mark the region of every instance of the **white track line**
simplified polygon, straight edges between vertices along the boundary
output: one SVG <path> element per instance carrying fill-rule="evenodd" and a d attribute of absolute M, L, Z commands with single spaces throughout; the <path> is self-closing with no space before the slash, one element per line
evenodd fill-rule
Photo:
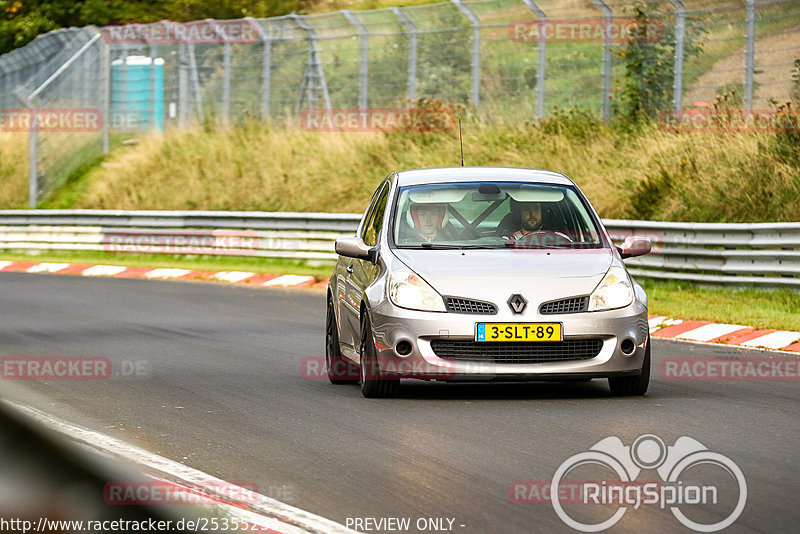
<path fill-rule="evenodd" d="M 263 284 L 264 287 L 285 287 L 297 285 L 306 282 L 315 280 L 312 276 L 289 275 L 283 275 L 268 281 Z"/>
<path fill-rule="evenodd" d="M 676 338 L 700 341 L 709 341 L 732 332 L 746 328 L 746 326 L 739 325 L 721 324 L 711 323 L 682 333 L 675 336 Z"/>
<path fill-rule="evenodd" d="M 188 270 L 176 268 L 159 268 L 145 273 L 144 277 L 151 279 L 156 278 L 164 278 L 162 279 L 177 278 L 189 274 L 192 270 Z"/>
<path fill-rule="evenodd" d="M 744 346 L 759 347 L 763 347 L 771 349 L 780 349 L 788 346 L 792 344 L 800 338 L 800 332 L 784 331 L 777 331 L 744 342 L 740 344 Z"/>
<path fill-rule="evenodd" d="M 212 277 L 217 280 L 224 281 L 231 283 L 237 283 L 252 277 L 255 276 L 255 272 L 231 271 L 223 271 L 215 273 Z"/>
<path fill-rule="evenodd" d="M 125 271 L 129 268 L 124 266 L 108 265 L 96 265 L 89 267 L 81 272 L 81 275 L 86 276 L 115 276 Z"/>
<path fill-rule="evenodd" d="M 11 401 L 6 401 L 7 405 L 25 414 L 51 429 L 92 447 L 165 474 L 178 480 L 191 484 L 219 484 L 234 489 L 234 485 L 213 476 L 101 433 L 81 427 L 31 407 Z M 255 503 L 249 505 L 250 511 L 235 506 L 220 504 L 227 512 L 243 520 L 256 524 L 261 524 L 288 534 L 312 533 L 319 534 L 357 534 L 356 532 L 330 520 L 259 494 Z M 242 492 L 250 491 L 240 487 Z"/>
<path fill-rule="evenodd" d="M 34 265 L 27 269 L 27 273 L 54 273 L 64 269 L 72 265 L 68 263 L 40 263 L 35 265 Z"/>

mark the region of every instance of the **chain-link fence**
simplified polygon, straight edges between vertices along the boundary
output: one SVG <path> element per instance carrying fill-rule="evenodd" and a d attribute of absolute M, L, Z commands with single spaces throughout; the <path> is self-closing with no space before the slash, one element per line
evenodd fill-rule
<path fill-rule="evenodd" d="M 797 87 L 791 76 L 800 52 L 800 0 L 656 0 L 643 4 L 597 0 L 455 0 L 422 6 L 231 21 L 202 21 L 61 30 L 42 36 L 23 48 L 0 57 L 0 104 L 4 110 L 27 108 L 28 118 L 15 117 L 20 130 L 26 121 L 37 126 L 31 128 L 31 205 L 48 189 L 61 186 L 78 167 L 107 149 L 116 132 L 158 129 L 214 121 L 225 124 L 251 117 L 294 121 L 307 109 L 403 109 L 425 97 L 470 106 L 483 116 L 528 119 L 546 116 L 554 107 L 581 107 L 609 119 L 631 63 L 630 46 L 635 42 L 645 68 L 650 67 L 649 88 L 664 109 L 683 109 L 704 105 L 724 93 L 748 110 L 768 108 L 770 100 L 787 101 Z M 0 129 L 14 130 L 14 118 L 7 113 Z"/>

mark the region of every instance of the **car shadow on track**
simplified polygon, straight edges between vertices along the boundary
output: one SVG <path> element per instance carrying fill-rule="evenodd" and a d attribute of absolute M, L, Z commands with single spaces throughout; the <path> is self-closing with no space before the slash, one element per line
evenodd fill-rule
<path fill-rule="evenodd" d="M 402 382 L 397 398 L 407 399 L 472 400 L 494 400 L 539 399 L 547 400 L 556 399 L 581 399 L 614 398 L 610 393 L 607 380 L 603 379 L 584 382 L 545 382 L 541 381 L 523 382 L 480 382 L 448 383 L 406 380 Z"/>

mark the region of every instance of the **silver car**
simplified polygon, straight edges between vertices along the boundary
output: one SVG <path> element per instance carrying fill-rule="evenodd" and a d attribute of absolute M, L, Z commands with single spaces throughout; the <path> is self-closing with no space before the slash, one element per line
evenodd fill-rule
<path fill-rule="evenodd" d="M 402 171 L 390 174 L 376 189 L 354 236 L 336 240 L 337 262 L 327 290 L 326 358 L 329 380 L 335 384 L 359 382 L 366 398 L 395 395 L 402 378 L 450 381 L 588 380 L 608 377 L 612 395 L 644 395 L 649 385 L 650 351 L 646 293 L 627 271 L 622 258 L 646 254 L 652 249 L 649 239 L 632 237 L 615 247 L 591 204 L 572 180 L 560 173 L 530 169 L 459 167 Z"/>

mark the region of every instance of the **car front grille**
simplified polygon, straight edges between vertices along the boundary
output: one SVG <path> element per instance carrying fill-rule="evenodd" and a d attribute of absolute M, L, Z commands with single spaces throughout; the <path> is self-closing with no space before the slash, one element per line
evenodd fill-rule
<path fill-rule="evenodd" d="M 556 342 L 477 342 L 470 340 L 435 339 L 431 341 L 432 350 L 440 358 L 456 361 L 472 361 L 490 363 L 542 363 L 576 361 L 593 359 L 601 352 L 603 342 L 600 338 L 568 340 Z"/>
<path fill-rule="evenodd" d="M 452 313 L 473 314 L 488 314 L 492 315 L 497 313 L 497 307 L 492 303 L 462 298 L 448 297 L 446 303 L 447 311 Z"/>
<path fill-rule="evenodd" d="M 546 315 L 553 314 L 567 314 L 587 311 L 589 298 L 588 296 L 582 296 L 543 303 L 540 307 L 540 314 Z"/>

